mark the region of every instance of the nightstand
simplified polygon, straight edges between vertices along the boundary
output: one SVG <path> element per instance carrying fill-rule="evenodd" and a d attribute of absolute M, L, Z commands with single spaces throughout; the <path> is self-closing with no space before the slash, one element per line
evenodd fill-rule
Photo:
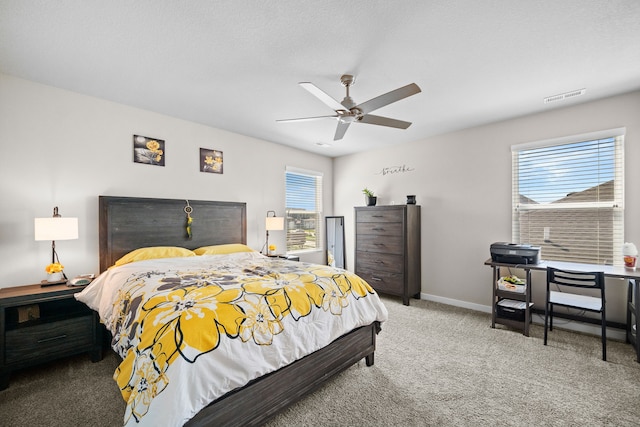
<path fill-rule="evenodd" d="M 44 287 L 38 284 L 0 289 L 0 391 L 9 386 L 9 378 L 12 371 L 42 363 L 55 359 L 81 353 L 88 352 L 93 362 L 101 361 L 102 357 L 102 327 L 95 312 L 74 298 L 74 294 L 81 291 L 84 287 L 69 287 L 65 285 L 56 285 Z"/>
<path fill-rule="evenodd" d="M 300 261 L 300 260 L 299 256 L 295 255 L 279 254 L 276 254 L 272 255 L 268 255 L 268 257 L 272 258 L 287 259 L 285 260 L 296 261 Z"/>

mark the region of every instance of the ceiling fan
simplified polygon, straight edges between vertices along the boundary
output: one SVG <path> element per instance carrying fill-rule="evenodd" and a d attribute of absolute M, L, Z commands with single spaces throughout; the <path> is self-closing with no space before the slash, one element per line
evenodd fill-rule
<path fill-rule="evenodd" d="M 338 120 L 338 125 L 334 137 L 334 141 L 342 139 L 351 123 L 364 123 L 403 129 L 408 128 L 412 122 L 408 122 L 370 114 L 369 113 L 377 109 L 421 92 L 419 86 L 414 83 L 407 85 L 374 98 L 360 104 L 356 104 L 350 96 L 349 89 L 355 82 L 354 76 L 346 74 L 341 76 L 340 80 L 342 84 L 346 89 L 346 95 L 342 102 L 339 102 L 310 82 L 301 82 L 298 84 L 335 111 L 334 115 L 321 116 L 291 119 L 277 120 L 277 122 L 289 122 L 315 120 L 329 118 L 333 118 Z"/>

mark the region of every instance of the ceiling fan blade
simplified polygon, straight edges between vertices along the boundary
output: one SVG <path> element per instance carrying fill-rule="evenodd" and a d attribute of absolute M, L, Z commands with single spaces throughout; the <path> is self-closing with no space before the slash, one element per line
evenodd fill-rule
<path fill-rule="evenodd" d="M 397 89 L 369 100 L 356 106 L 365 114 L 366 114 L 387 105 L 421 92 L 421 90 L 417 84 L 413 83 Z"/>
<path fill-rule="evenodd" d="M 351 123 L 350 122 L 346 122 L 338 121 L 338 125 L 335 132 L 334 141 L 341 140 L 344 136 Z"/>
<path fill-rule="evenodd" d="M 276 120 L 276 122 L 288 122 L 305 121 L 309 121 L 322 119 L 329 118 L 337 118 L 340 116 L 336 115 L 329 115 L 325 116 L 319 116 L 302 118 L 284 119 Z"/>
<path fill-rule="evenodd" d="M 317 98 L 332 109 L 336 111 L 341 110 L 345 110 L 345 107 L 339 102 L 320 89 L 312 83 L 308 82 L 300 82 L 299 85 L 308 91 Z"/>
<path fill-rule="evenodd" d="M 359 121 L 361 123 L 371 124 L 384 126 L 402 129 L 406 129 L 413 123 L 395 119 L 379 116 L 369 114 L 362 117 Z"/>

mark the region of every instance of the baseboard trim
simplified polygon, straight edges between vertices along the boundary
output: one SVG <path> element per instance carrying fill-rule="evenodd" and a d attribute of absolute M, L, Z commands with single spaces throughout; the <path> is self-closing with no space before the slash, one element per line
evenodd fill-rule
<path fill-rule="evenodd" d="M 472 303 L 465 301 L 442 297 L 430 294 L 421 293 L 420 295 L 421 299 L 441 303 L 448 305 L 464 308 L 487 313 L 491 313 L 491 307 L 489 306 Z"/>

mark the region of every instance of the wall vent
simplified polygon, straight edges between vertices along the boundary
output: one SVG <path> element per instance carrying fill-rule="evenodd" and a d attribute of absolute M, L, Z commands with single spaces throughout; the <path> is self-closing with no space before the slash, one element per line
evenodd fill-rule
<path fill-rule="evenodd" d="M 567 99 L 582 95 L 587 92 L 585 88 L 577 90 L 576 90 L 561 94 L 551 96 L 544 98 L 544 102 L 545 104 L 553 102 L 555 102 Z"/>

